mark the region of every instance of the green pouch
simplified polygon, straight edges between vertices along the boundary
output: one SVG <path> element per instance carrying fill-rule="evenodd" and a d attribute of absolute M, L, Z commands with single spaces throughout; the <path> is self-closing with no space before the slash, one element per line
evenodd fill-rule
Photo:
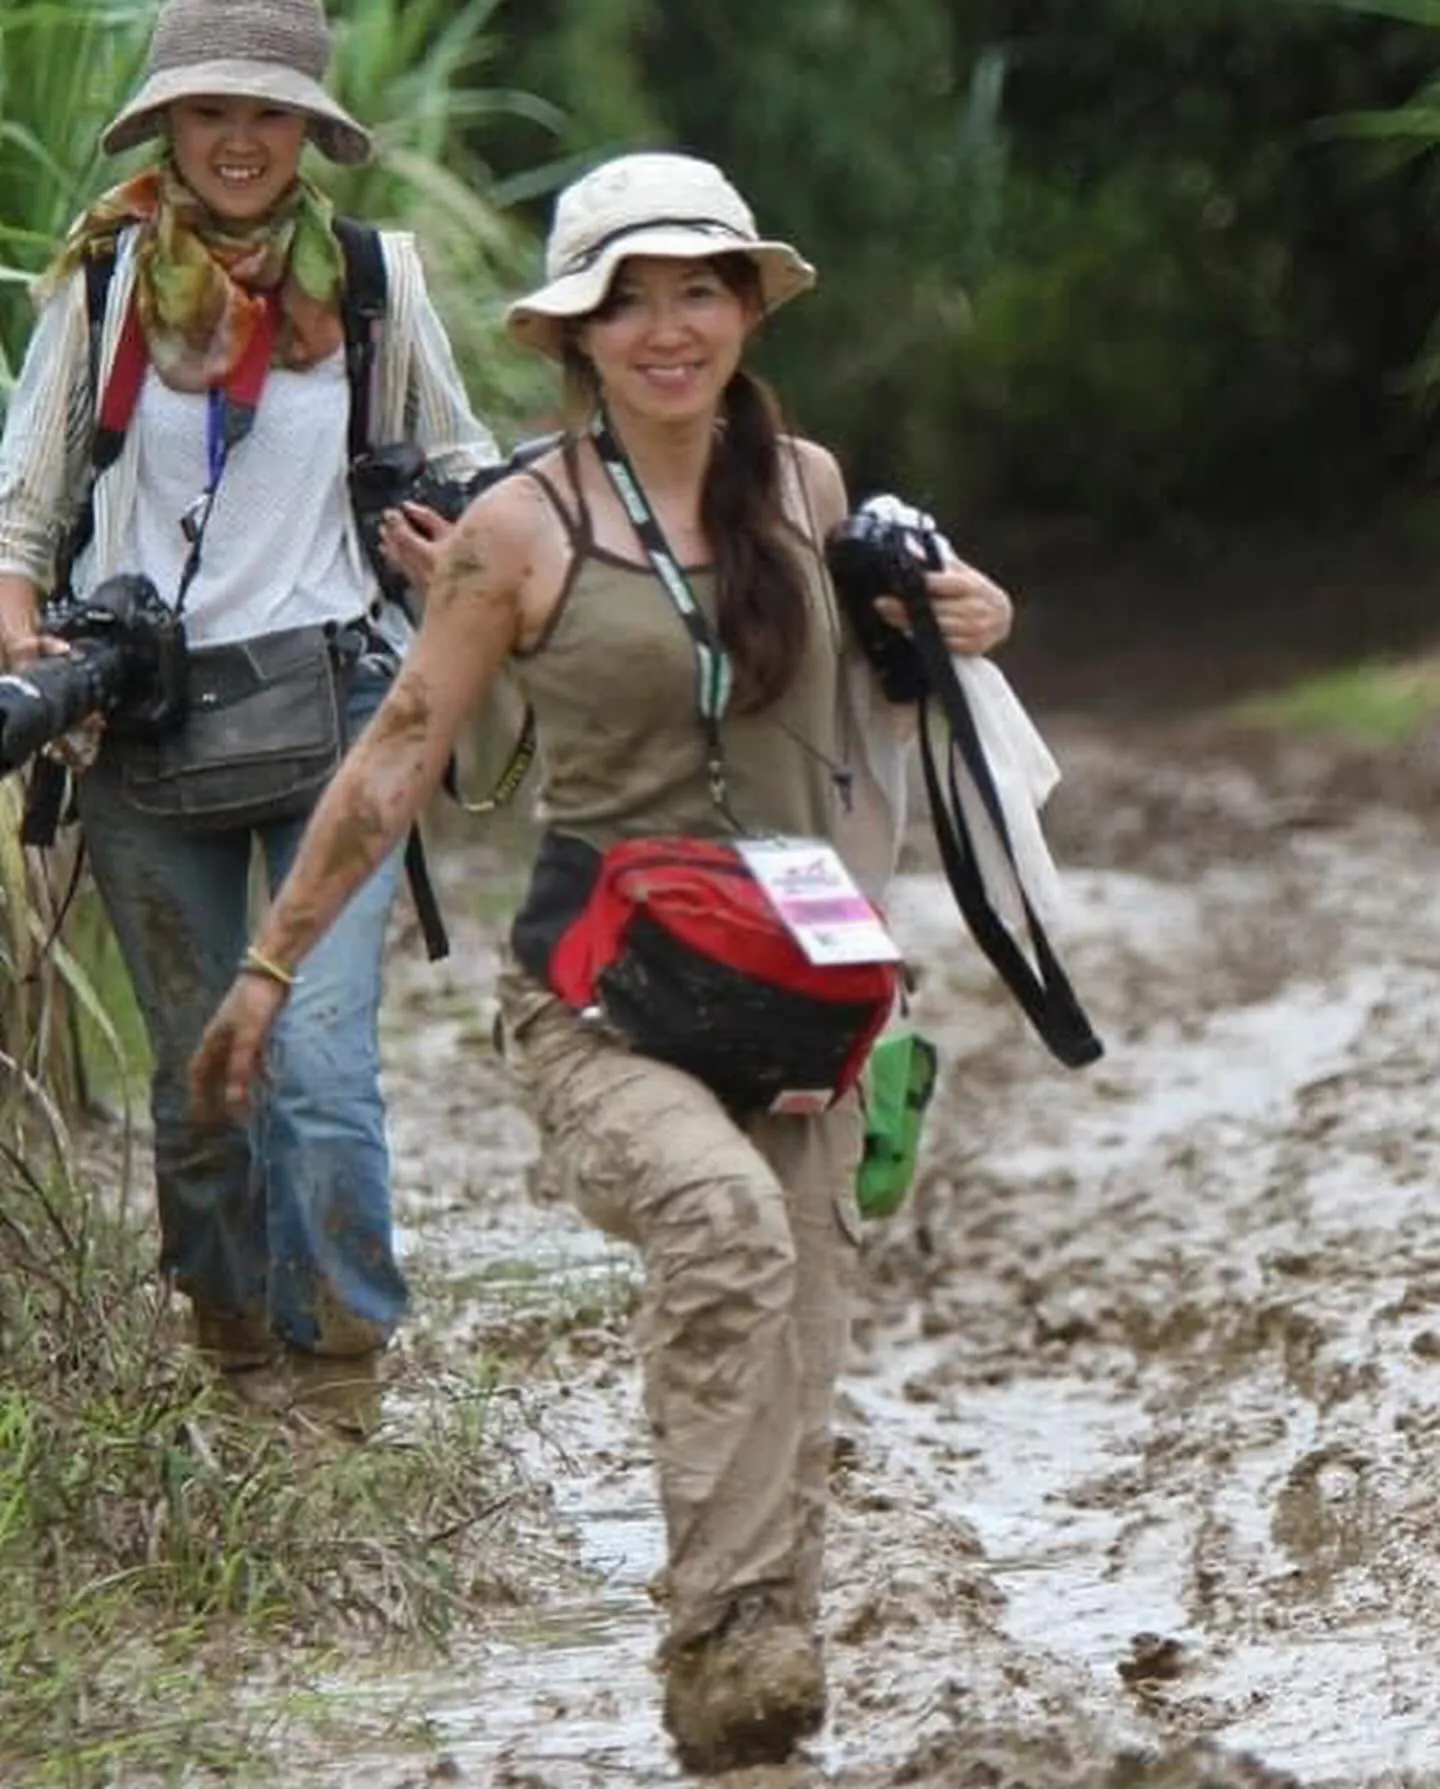
<path fill-rule="evenodd" d="M 913 1182 L 924 1115 L 934 1090 L 938 1061 L 936 1049 L 927 1039 L 910 1031 L 884 1036 L 871 1051 L 862 1082 L 866 1127 L 864 1149 L 857 1175 L 856 1200 L 863 1219 L 889 1217 L 903 1205 Z"/>

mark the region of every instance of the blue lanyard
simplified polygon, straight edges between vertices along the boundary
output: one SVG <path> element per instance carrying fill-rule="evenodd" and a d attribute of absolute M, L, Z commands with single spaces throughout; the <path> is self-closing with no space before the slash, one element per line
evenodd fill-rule
<path fill-rule="evenodd" d="M 180 614 L 190 588 L 199 572 L 204 539 L 230 450 L 251 428 L 269 367 L 278 321 L 278 309 L 273 297 L 267 299 L 255 333 L 225 387 L 210 387 L 206 394 L 206 488 L 182 522 L 191 548 L 180 578 L 174 612 Z"/>
<path fill-rule="evenodd" d="M 208 481 L 206 491 L 207 500 L 212 502 L 223 472 L 229 449 L 225 424 L 226 394 L 222 388 L 212 387 L 207 391 L 206 434 Z"/>
<path fill-rule="evenodd" d="M 224 388 L 212 387 L 206 391 L 206 448 L 207 482 L 203 493 L 187 512 L 182 522 L 189 542 L 189 552 L 181 573 L 174 608 L 176 616 L 181 613 L 190 589 L 200 569 L 203 544 L 232 442 L 229 426 L 231 408 Z"/>

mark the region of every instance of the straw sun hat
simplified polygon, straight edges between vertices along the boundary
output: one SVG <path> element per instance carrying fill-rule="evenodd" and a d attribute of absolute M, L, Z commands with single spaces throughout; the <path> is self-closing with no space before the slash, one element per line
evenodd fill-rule
<path fill-rule="evenodd" d="M 509 307 L 506 319 L 511 335 L 520 343 L 557 357 L 563 344 L 565 320 L 590 314 L 603 300 L 620 263 L 630 255 L 693 259 L 734 252 L 745 254 L 757 267 L 766 312 L 814 284 L 815 270 L 789 243 L 759 238 L 751 210 L 719 169 L 704 160 L 672 153 L 636 153 L 605 162 L 564 190 L 558 199 L 545 257 L 545 284 Z"/>
<path fill-rule="evenodd" d="M 106 152 L 116 154 L 164 133 L 166 108 L 179 99 L 206 96 L 247 98 L 289 108 L 310 118 L 310 135 L 321 152 L 334 163 L 363 163 L 371 152 L 371 136 L 329 96 L 322 85 L 330 59 L 331 35 L 319 0 L 167 0 L 159 14 L 151 42 L 145 80 L 137 93 L 104 130 L 99 141 Z"/>

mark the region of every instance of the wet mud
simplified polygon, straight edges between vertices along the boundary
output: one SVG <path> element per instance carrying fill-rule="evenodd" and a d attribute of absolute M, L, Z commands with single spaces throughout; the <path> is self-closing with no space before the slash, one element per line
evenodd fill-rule
<path fill-rule="evenodd" d="M 1094 1789 L 1259 1786 L 1431 1789 L 1440 1784 L 1440 1148 L 1440 858 L 1428 747 L 1403 762 L 1194 730 L 1133 736 L 1054 732 L 1067 772 L 1050 833 L 1070 872 L 1067 965 L 1108 1045 L 1104 1060 L 1078 1075 L 1056 1066 L 1032 1038 L 967 940 L 918 835 L 894 900 L 894 922 L 923 971 L 913 1018 L 942 1048 L 942 1073 L 914 1202 L 868 1235 L 866 1289 L 840 1408 L 826 1614 L 833 1714 L 803 1763 L 724 1779 L 734 1789 Z M 437 969 L 404 947 L 394 957 L 386 1051 L 404 1245 L 418 1310 L 389 1366 L 388 1421 L 404 1425 L 407 1382 L 484 1369 L 496 1378 L 496 1438 L 533 1494 L 536 1553 L 515 1608 L 489 1614 L 443 1663 L 342 1661 L 328 1687 L 336 1711 L 297 1782 L 589 1789 L 681 1783 L 658 1726 L 653 1579 L 662 1559 L 630 1335 L 634 1266 L 554 1199 L 490 1042 L 487 1013 L 498 925 L 515 871 L 473 842 L 445 850 L 440 864 L 456 954 Z"/>

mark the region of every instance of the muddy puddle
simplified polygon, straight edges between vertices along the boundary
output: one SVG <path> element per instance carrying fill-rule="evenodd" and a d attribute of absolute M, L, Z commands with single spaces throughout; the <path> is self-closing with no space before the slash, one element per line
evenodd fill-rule
<path fill-rule="evenodd" d="M 1422 814 L 1368 800 L 1302 799 L 1247 762 L 1135 761 L 1082 739 L 1054 831 L 1073 867 L 1067 964 L 1109 1046 L 1104 1061 L 1078 1076 L 1053 1065 L 998 994 L 919 852 L 894 899 L 896 927 L 924 968 L 914 1019 L 941 1044 L 945 1063 L 915 1204 L 869 1237 L 868 1283 L 840 1414 L 827 1619 L 834 1693 L 831 1726 L 804 1767 L 728 1779 L 754 1788 L 1281 1784 L 1411 1789 L 1440 1786 L 1440 841 Z M 443 1665 L 347 1661 L 324 1684 L 336 1713 L 296 1781 L 394 1788 L 444 1780 L 516 1789 L 599 1789 L 680 1783 L 659 1731 L 649 1660 L 659 1629 L 647 1586 L 662 1557 L 628 1327 L 635 1291 L 632 1264 L 551 1198 L 487 1036 L 500 868 L 471 847 L 448 853 L 442 868 L 457 949 L 447 966 L 397 954 L 386 1043 L 401 1214 L 418 1313 L 394 1359 L 389 1421 L 404 1425 L 407 1383 L 486 1368 L 495 1378 L 495 1436 L 528 1492 L 537 1557 L 515 1606 L 459 1640 Z"/>

